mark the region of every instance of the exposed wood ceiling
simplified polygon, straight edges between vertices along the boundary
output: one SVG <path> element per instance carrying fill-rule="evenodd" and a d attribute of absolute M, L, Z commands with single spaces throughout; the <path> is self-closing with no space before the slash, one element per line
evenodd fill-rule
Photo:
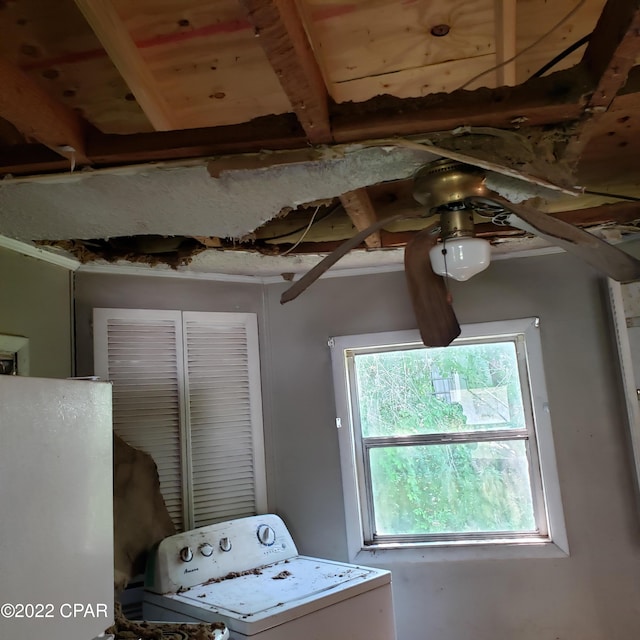
<path fill-rule="evenodd" d="M 224 172 L 274 164 L 275 151 L 289 150 L 276 163 L 313 162 L 315 150 L 398 137 L 412 137 L 570 186 L 579 185 L 593 191 L 640 197 L 635 151 L 640 141 L 640 0 L 421 0 L 349 2 L 333 0 L 0 0 L 0 198 L 1 234 L 18 235 L 7 222 L 18 180 L 21 199 L 43 174 L 90 176 L 111 168 L 144 163 L 210 161 L 208 180 Z M 125 240 L 110 240 L 109 219 L 103 213 L 94 238 L 81 231 L 57 235 L 35 215 L 25 237 L 34 241 L 60 242 L 86 260 L 94 257 L 163 260 L 179 265 L 197 252 L 246 249 L 272 255 L 325 252 L 377 219 L 418 208 L 411 196 L 411 180 L 397 175 L 366 179 L 310 202 L 292 195 L 290 203 L 256 218 L 242 238 L 217 236 L 215 230 L 192 224 L 184 211 L 175 210 L 175 239 L 154 224 L 153 210 Z M 613 197 L 588 195 L 539 203 L 542 209 L 580 226 L 613 225 L 631 231 L 640 217 L 640 205 Z M 383 249 L 402 247 L 422 223 L 391 223 L 361 245 L 373 255 Z M 522 233 L 479 223 L 477 233 L 497 243 Z M 559 54 L 561 58 L 546 71 L 539 72 Z M 562 55 L 575 42 L 575 51 Z"/>

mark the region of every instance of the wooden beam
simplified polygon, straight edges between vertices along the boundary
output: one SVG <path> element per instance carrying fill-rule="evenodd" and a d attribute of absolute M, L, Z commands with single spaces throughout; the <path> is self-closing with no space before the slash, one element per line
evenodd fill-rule
<path fill-rule="evenodd" d="M 282 116 L 266 116 L 242 124 L 208 128 L 124 135 L 90 132 L 87 143 L 89 156 L 95 164 L 104 165 L 124 164 L 201 157 L 212 155 L 254 152 L 265 150 L 292 149 L 308 147 L 308 140 L 294 115 L 287 114 Z"/>
<path fill-rule="evenodd" d="M 0 174 L 10 174 L 15 175 L 57 172 L 61 173 L 69 170 L 69 160 L 45 146 L 40 144 L 19 144 L 0 147 Z"/>
<path fill-rule="evenodd" d="M 159 89 L 151 72 L 110 0 L 75 0 L 76 4 L 93 30 L 154 128 L 160 132 L 179 128 L 174 114 Z"/>
<path fill-rule="evenodd" d="M 596 81 L 596 88 L 587 106 L 592 109 L 608 107 L 620 89 L 624 86 L 631 68 L 635 65 L 640 45 L 640 2 L 636 0 L 608 0 L 591 37 L 583 58 L 585 65 Z"/>
<path fill-rule="evenodd" d="M 584 66 L 563 71 L 516 86 L 441 94 L 413 99 L 402 99 L 391 96 L 381 96 L 363 103 L 336 105 L 333 112 L 333 132 L 337 142 L 346 143 L 364 140 L 451 130 L 462 125 L 514 128 L 571 122 L 577 120 L 583 112 L 584 104 L 581 98 L 590 88 Z M 90 129 L 87 135 L 87 154 L 95 164 L 113 165 L 282 149 L 299 149 L 308 147 L 308 139 L 293 113 L 279 116 L 265 116 L 246 123 L 218 127 L 126 135 L 104 134 Z"/>
<path fill-rule="evenodd" d="M 613 204 L 606 204 L 580 209 L 570 210 L 549 214 L 554 217 L 577 226 L 593 226 L 603 224 L 612 223 L 625 224 L 640 219 L 640 202 L 629 202 L 626 201 Z"/>
<path fill-rule="evenodd" d="M 494 0 L 495 12 L 496 65 L 501 65 L 496 70 L 496 78 L 497 86 L 514 86 L 516 83 L 516 61 L 513 59 L 516 54 L 516 0 Z"/>
<path fill-rule="evenodd" d="M 37 140 L 60 155 L 78 164 L 86 164 L 85 146 L 86 124 L 76 112 L 56 100 L 19 69 L 0 57 L 0 116 L 15 126 L 26 138 Z"/>
<path fill-rule="evenodd" d="M 329 118 L 327 89 L 297 8 L 295 0 L 241 0 L 253 25 L 257 36 L 289 99 L 293 109 L 310 141 L 315 144 L 331 142 L 331 134 Z"/>
<path fill-rule="evenodd" d="M 582 63 L 593 79 L 594 88 L 586 105 L 582 122 L 567 146 L 563 156 L 566 162 L 577 163 L 585 146 L 597 129 L 596 125 L 600 115 L 608 110 L 615 97 L 624 86 L 632 68 L 636 63 L 640 42 L 640 2 L 636 0 L 608 0 L 589 41 Z"/>
<path fill-rule="evenodd" d="M 534 78 L 520 85 L 495 89 L 480 88 L 474 91 L 458 91 L 448 94 L 435 94 L 419 98 L 396 98 L 392 96 L 379 96 L 362 103 L 346 103 L 334 106 L 331 111 L 332 132 L 335 141 L 341 143 L 399 135 L 409 135 L 450 130 L 462 125 L 513 128 L 570 122 L 580 118 L 584 107 L 584 96 L 592 87 L 584 67 L 578 66 L 572 69 L 557 72 L 541 78 Z"/>
<path fill-rule="evenodd" d="M 376 222 L 377 222 L 377 216 L 370 198 L 365 188 L 361 188 L 356 190 L 344 193 L 340 196 L 340 200 L 347 214 L 358 231 L 362 231 Z M 374 232 L 364 240 L 368 248 L 377 248 L 381 247 L 380 232 Z"/>

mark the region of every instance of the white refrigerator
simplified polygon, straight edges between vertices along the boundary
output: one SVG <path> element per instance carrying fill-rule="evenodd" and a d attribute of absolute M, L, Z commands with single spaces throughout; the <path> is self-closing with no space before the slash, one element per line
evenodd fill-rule
<path fill-rule="evenodd" d="M 111 384 L 102 382 L 46 379 L 0 375 L 0 638 L 10 640 L 91 640 L 113 623 L 113 545 Z"/>

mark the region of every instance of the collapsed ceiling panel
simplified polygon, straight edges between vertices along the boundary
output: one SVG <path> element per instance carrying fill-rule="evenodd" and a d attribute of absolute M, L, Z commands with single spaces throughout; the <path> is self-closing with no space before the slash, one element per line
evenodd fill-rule
<path fill-rule="evenodd" d="M 490 163 L 560 183 L 618 195 L 606 198 L 589 195 L 558 202 L 536 202 L 539 208 L 579 226 L 615 224 L 630 230 L 640 216 L 633 198 L 640 196 L 634 152 L 638 140 L 639 78 L 636 68 L 640 13 L 635 4 L 601 0 L 498 0 L 341 3 L 330 0 L 235 0 L 127 1 L 123 0 L 10 0 L 0 3 L 0 175 L 0 234 L 27 241 L 64 242 L 87 255 L 155 261 L 166 252 L 168 262 L 191 260 L 190 268 L 232 269 L 242 251 L 263 252 L 254 268 L 265 269 L 262 258 L 294 262 L 302 254 L 324 253 L 366 226 L 399 212 L 416 213 L 409 179 L 418 167 L 435 157 L 405 149 L 361 148 L 395 136 L 413 136 Z M 356 248 L 377 264 L 422 228 L 415 220 L 389 222 Z M 476 221 L 476 233 L 491 240 L 495 248 L 519 244 L 524 232 Z M 265 157 L 283 151 L 292 154 L 271 164 Z M 518 186 L 506 196 L 517 201 L 525 197 Z M 244 155 L 228 156 L 253 152 L 259 160 L 252 166 Z M 50 178 L 29 177 L 50 172 Z"/>

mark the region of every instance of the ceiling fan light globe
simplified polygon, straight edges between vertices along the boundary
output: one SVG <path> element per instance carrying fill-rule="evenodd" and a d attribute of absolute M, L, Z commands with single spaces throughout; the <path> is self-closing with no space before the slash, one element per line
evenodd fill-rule
<path fill-rule="evenodd" d="M 459 281 L 465 281 L 488 267 L 490 263 L 491 252 L 489 242 L 480 238 L 470 237 L 462 237 L 448 240 L 433 247 L 429 253 L 432 268 L 436 274 L 452 278 Z"/>

